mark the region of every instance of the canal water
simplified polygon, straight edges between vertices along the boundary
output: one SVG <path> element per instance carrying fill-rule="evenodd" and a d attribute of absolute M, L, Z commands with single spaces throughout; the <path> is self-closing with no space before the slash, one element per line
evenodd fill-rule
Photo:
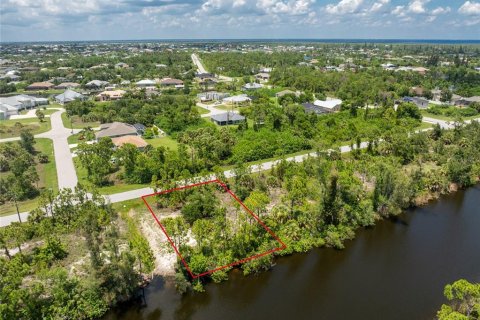
<path fill-rule="evenodd" d="M 157 279 L 145 290 L 147 304 L 131 303 L 120 307 L 108 314 L 105 319 L 153 320 L 162 319 L 224 319 L 228 320 L 247 319 L 363 319 L 433 319 L 443 301 L 443 289 L 446 284 L 461 278 L 480 283 L 480 184 L 470 189 L 446 196 L 424 207 L 413 209 L 393 220 L 380 221 L 375 227 L 358 231 L 355 239 L 347 243 L 344 250 L 316 249 L 307 253 L 278 258 L 273 269 L 255 276 L 244 277 L 239 270 L 231 272 L 228 281 L 220 284 L 207 284 L 205 293 L 191 293 L 182 297 L 176 293 L 173 284 Z"/>

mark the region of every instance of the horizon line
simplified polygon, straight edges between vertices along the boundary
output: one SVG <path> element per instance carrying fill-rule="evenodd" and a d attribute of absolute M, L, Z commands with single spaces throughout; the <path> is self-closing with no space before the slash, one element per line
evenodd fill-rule
<path fill-rule="evenodd" d="M 388 41 L 407 42 L 430 42 L 428 41 L 439 42 L 443 41 L 446 42 L 476 42 L 480 43 L 480 39 L 453 39 L 431 38 L 293 38 L 289 37 L 285 38 L 244 38 L 238 37 L 240 38 L 150 38 L 128 39 L 109 39 L 69 40 L 37 40 L 0 41 L 0 45 L 3 44 L 30 43 L 40 43 L 85 42 L 116 42 L 114 41 L 127 42 L 131 41 L 133 42 L 160 41 L 171 42 L 175 41 L 177 42 L 181 41 L 190 42 L 199 41 L 203 42 L 208 41 L 268 41 L 317 41 L 315 42 L 324 41 L 344 41 L 348 42 L 352 41 L 359 42 L 357 41 L 374 42 Z"/>

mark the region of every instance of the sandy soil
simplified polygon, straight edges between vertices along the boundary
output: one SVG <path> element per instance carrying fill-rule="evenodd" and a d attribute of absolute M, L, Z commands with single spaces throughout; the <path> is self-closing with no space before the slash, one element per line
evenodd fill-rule
<path fill-rule="evenodd" d="M 170 276 L 175 275 L 175 264 L 177 260 L 176 254 L 170 245 L 167 238 L 155 220 L 149 215 L 145 215 L 141 217 L 140 230 L 147 240 L 153 252 L 155 259 L 155 268 L 153 271 L 153 275 Z"/>

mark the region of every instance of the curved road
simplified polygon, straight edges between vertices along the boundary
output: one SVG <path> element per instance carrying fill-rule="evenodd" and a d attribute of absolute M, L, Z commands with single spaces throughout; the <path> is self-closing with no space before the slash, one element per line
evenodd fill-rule
<path fill-rule="evenodd" d="M 66 188 L 74 188 L 78 181 L 70 150 L 67 139 L 71 134 L 71 130 L 64 127 L 62 122 L 61 115 L 65 111 L 63 109 L 51 115 L 52 127 L 50 131 L 34 136 L 40 138 L 48 138 L 53 140 L 57 171 L 59 189 Z M 147 187 L 138 189 L 104 196 L 106 200 L 115 203 L 139 198 L 145 195 L 156 192 L 151 188 Z M 276 160 L 274 161 L 268 161 L 255 165 L 250 166 L 251 172 L 256 172 L 269 170 L 282 160 Z M 15 221 L 19 221 L 16 214 L 0 217 L 0 227 L 6 226 Z M 316 157 L 317 153 L 313 152 L 307 154 L 286 158 L 285 161 L 301 162 L 310 157 Z M 438 124 L 443 128 L 448 129 L 452 128 L 452 124 L 446 121 L 430 118 L 424 118 L 426 122 Z M 198 177 L 191 179 L 195 181 L 205 181 L 214 179 L 213 175 Z M 225 170 L 224 174 L 226 178 L 232 178 L 235 174 L 234 170 Z M 341 153 L 347 153 L 353 149 L 349 146 L 342 146 L 339 148 Z M 24 211 L 21 215 L 22 221 L 26 221 L 29 213 Z M 178 181 L 179 186 L 193 182 L 191 181 Z M 367 142 L 362 142 L 360 146 L 362 149 L 367 147 Z M 480 118 L 470 120 L 464 122 L 467 123 L 474 121 L 480 122 Z M 0 142 L 13 141 L 10 139 L 2 139 Z M 431 129 L 429 128 L 418 131 L 426 131 Z M 77 128 L 73 133 L 80 132 Z"/>

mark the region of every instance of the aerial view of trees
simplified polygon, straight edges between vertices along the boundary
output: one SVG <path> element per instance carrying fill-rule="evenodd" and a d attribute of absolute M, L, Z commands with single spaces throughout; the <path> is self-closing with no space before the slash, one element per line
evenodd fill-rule
<path fill-rule="evenodd" d="M 106 203 L 102 197 L 95 194 L 88 197 L 84 190 L 78 189 L 73 192 L 67 189 L 56 195 L 43 196 L 41 207 L 32 212 L 29 221 L 21 224 L 17 222 L 0 230 L 0 244 L 4 253 L 0 260 L 0 269 L 2 276 L 0 280 L 0 314 L 3 319 L 25 319 L 65 317 L 71 319 L 88 319 L 101 317 L 111 305 L 129 299 L 142 281 L 142 274 L 147 274 L 153 270 L 152 256 L 149 248 L 145 246 L 145 241 L 129 223 L 128 228 L 121 224 L 114 210 Z M 39 243 L 33 248 L 26 243 Z"/>

